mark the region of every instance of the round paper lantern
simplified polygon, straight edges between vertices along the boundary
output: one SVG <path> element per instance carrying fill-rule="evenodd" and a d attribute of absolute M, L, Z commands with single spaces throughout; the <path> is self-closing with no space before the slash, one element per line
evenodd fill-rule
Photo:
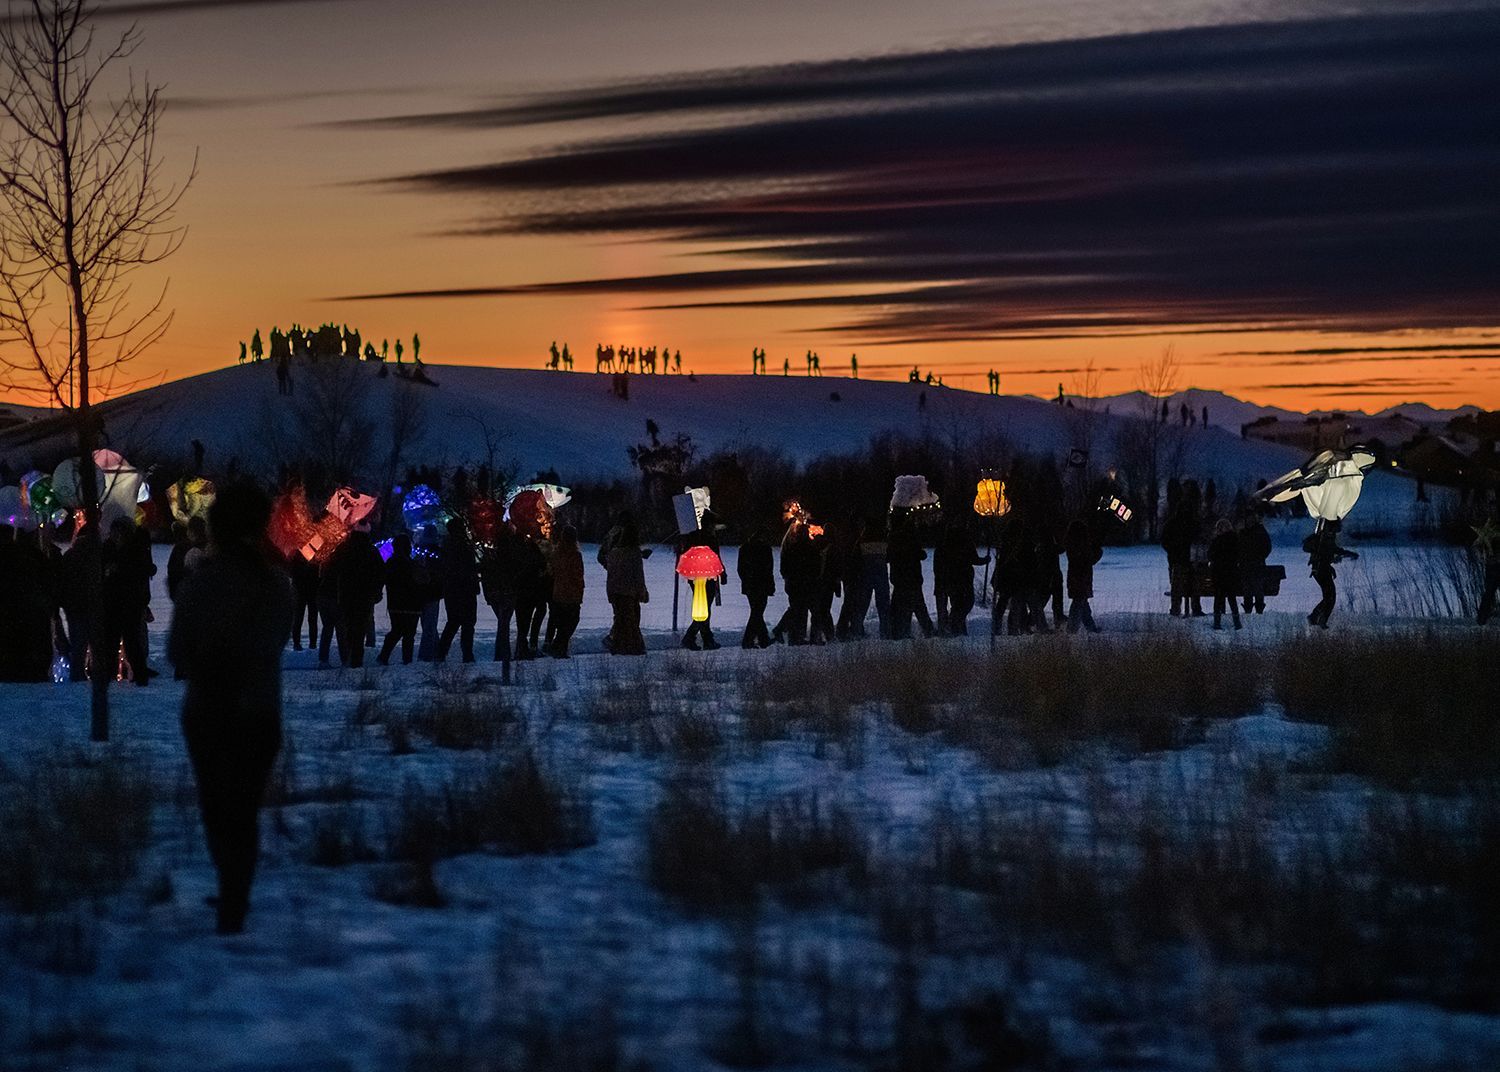
<path fill-rule="evenodd" d="M 983 517 L 1000 517 L 1009 512 L 1011 504 L 1008 498 L 1004 481 L 991 477 L 985 477 L 978 482 L 974 504 L 975 513 Z"/>
<path fill-rule="evenodd" d="M 196 477 L 181 480 L 169 487 L 167 494 L 169 504 L 173 517 L 179 522 L 185 524 L 193 517 L 206 517 L 210 508 L 216 500 L 216 488 L 212 481 L 201 477 Z"/>
<path fill-rule="evenodd" d="M 425 527 L 440 527 L 450 515 L 444 507 L 440 497 L 429 485 L 422 484 L 414 486 L 405 496 L 402 505 L 402 516 L 405 527 L 414 534 Z"/>

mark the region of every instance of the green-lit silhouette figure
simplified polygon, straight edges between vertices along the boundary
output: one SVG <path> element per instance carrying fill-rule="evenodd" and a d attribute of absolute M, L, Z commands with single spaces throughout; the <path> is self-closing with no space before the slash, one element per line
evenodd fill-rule
<path fill-rule="evenodd" d="M 247 346 L 246 342 L 242 340 L 239 345 L 239 351 L 238 362 L 241 366 L 247 361 Z"/>
<path fill-rule="evenodd" d="M 254 361 L 259 362 L 264 357 L 264 349 L 261 334 L 258 328 L 254 330 L 250 345 L 250 352 Z"/>
<path fill-rule="evenodd" d="M 414 332 L 412 340 L 412 353 L 415 364 L 421 364 L 420 355 L 421 344 L 419 335 Z"/>

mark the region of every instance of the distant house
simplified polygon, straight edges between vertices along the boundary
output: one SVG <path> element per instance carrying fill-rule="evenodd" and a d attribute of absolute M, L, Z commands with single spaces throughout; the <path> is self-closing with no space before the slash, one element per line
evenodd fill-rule
<path fill-rule="evenodd" d="M 1430 483 L 1461 487 L 1500 487 L 1500 412 L 1481 412 L 1454 418 L 1442 431 L 1419 436 L 1403 448 L 1400 460 L 1403 467 Z"/>
<path fill-rule="evenodd" d="M 1284 419 L 1268 415 L 1241 427 L 1242 438 L 1265 441 L 1299 449 L 1310 455 L 1325 449 L 1346 447 L 1358 444 L 1370 447 L 1383 465 L 1395 459 L 1401 446 L 1430 430 L 1427 425 L 1400 414 L 1380 416 L 1351 415 L 1337 411 L 1325 414 L 1315 414 L 1299 419 Z"/>

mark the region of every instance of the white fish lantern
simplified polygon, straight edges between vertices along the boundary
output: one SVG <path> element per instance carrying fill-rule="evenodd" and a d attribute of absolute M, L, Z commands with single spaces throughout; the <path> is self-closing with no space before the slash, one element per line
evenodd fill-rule
<path fill-rule="evenodd" d="M 1325 450 L 1314 456 L 1302 466 L 1276 479 L 1258 493 L 1257 498 L 1279 503 L 1301 496 L 1310 515 L 1320 521 L 1341 520 L 1349 514 L 1359 498 L 1365 473 L 1375 464 L 1375 455 L 1364 446 L 1346 449 Z"/>

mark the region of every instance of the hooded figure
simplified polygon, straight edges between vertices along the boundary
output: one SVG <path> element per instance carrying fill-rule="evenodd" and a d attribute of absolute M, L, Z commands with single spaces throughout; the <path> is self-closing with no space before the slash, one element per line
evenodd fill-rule
<path fill-rule="evenodd" d="M 922 588 L 923 580 L 921 563 L 927 558 L 927 553 L 921 545 L 914 524 L 909 517 L 893 517 L 887 553 L 892 591 L 892 637 L 898 639 L 910 638 L 914 616 L 925 637 L 932 637 L 937 632 L 926 607 Z"/>
<path fill-rule="evenodd" d="M 953 519 L 945 528 L 933 555 L 933 571 L 938 631 L 951 635 L 967 635 L 967 619 L 974 605 L 974 567 L 989 563 L 989 557 L 978 555 L 973 537 L 965 526 Z"/>
<path fill-rule="evenodd" d="M 614 540 L 605 558 L 607 574 L 606 592 L 614 614 L 612 629 L 606 639 L 608 650 L 617 655 L 645 655 L 646 647 L 640 625 L 641 605 L 649 601 L 649 591 L 646 586 L 643 563 L 645 557 L 633 519 L 625 518 L 617 528 Z"/>
<path fill-rule="evenodd" d="M 1071 601 L 1067 625 L 1068 633 L 1074 633 L 1083 627 L 1093 634 L 1099 631 L 1092 614 L 1090 601 L 1093 594 L 1093 568 L 1102 556 L 1102 547 L 1084 519 L 1075 519 L 1069 524 L 1064 542 L 1067 559 L 1067 593 Z"/>
<path fill-rule="evenodd" d="M 393 538 L 391 559 L 385 564 L 384 579 L 390 627 L 377 658 L 379 665 L 387 665 L 397 644 L 401 646 L 403 664 L 410 664 L 413 659 L 417 626 L 424 600 L 424 594 L 416 576 L 412 555 L 412 541 L 408 534 L 403 533 Z"/>
<path fill-rule="evenodd" d="M 289 635 L 293 603 L 290 583 L 281 566 L 267 555 L 263 536 L 270 517 L 270 502 L 261 492 L 247 486 L 231 485 L 222 491 L 209 512 L 211 549 L 201 566 L 186 578 L 174 610 L 168 653 L 187 678 L 181 724 L 195 776 L 208 849 L 218 876 L 217 922 L 221 935 L 243 930 L 258 851 L 258 812 L 270 770 L 281 745 L 281 654 Z"/>
<path fill-rule="evenodd" d="M 771 546 L 760 533 L 751 534 L 740 546 L 737 561 L 737 570 L 742 592 L 750 605 L 750 613 L 742 639 L 742 648 L 765 648 L 772 642 L 764 615 L 768 601 L 776 592 L 774 555 Z"/>
<path fill-rule="evenodd" d="M 1272 550 L 1271 537 L 1259 515 L 1254 515 L 1246 523 L 1239 533 L 1240 592 L 1243 597 L 1243 606 L 1246 613 L 1264 614 L 1266 592 L 1268 585 L 1266 576 L 1268 560 Z"/>
<path fill-rule="evenodd" d="M 1215 533 L 1208 546 L 1209 570 L 1214 593 L 1213 612 L 1213 629 L 1222 629 L 1222 618 L 1226 605 L 1231 614 L 1235 630 L 1241 628 L 1238 599 L 1241 565 L 1239 555 L 1239 538 L 1232 523 L 1225 517 L 1216 522 Z"/>
<path fill-rule="evenodd" d="M 454 518 L 447 523 L 447 535 L 443 542 L 440 557 L 442 597 L 447 616 L 443 631 L 439 638 L 435 661 L 444 662 L 455 636 L 459 636 L 463 663 L 474 662 L 473 643 L 480 584 L 473 548 L 460 520 Z"/>

